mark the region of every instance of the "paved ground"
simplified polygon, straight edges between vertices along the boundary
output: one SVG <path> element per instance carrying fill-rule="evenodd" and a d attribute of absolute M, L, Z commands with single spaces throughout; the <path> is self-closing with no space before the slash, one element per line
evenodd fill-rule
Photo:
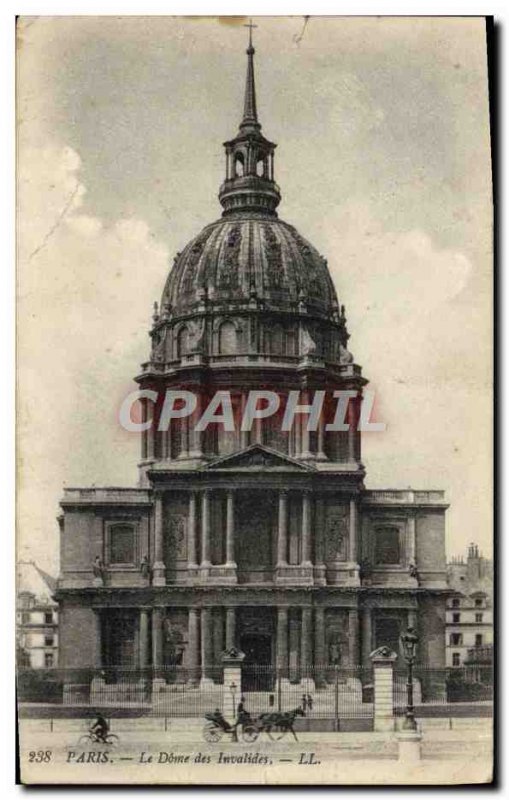
<path fill-rule="evenodd" d="M 22 777 L 27 782 L 51 783 L 59 780 L 71 783 L 164 783 L 184 782 L 204 783 L 397 783 L 409 781 L 419 783 L 487 781 L 491 773 L 492 743 L 490 720 L 459 720 L 456 729 L 451 730 L 437 720 L 423 721 L 422 760 L 416 767 L 398 762 L 398 743 L 394 734 L 372 733 L 298 733 L 298 743 L 289 737 L 280 742 L 271 742 L 264 733 L 253 744 L 235 743 L 227 735 L 218 744 L 207 744 L 202 740 L 202 720 L 169 720 L 164 731 L 164 720 L 151 718 L 115 720 L 112 729 L 120 737 L 117 748 L 78 746 L 79 737 L 86 729 L 86 720 L 20 720 L 20 749 Z"/>

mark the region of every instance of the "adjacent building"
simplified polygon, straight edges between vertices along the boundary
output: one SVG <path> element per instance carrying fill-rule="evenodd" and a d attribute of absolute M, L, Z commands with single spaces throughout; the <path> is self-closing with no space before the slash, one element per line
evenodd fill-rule
<path fill-rule="evenodd" d="M 223 212 L 176 255 L 154 315 L 151 354 L 136 378 L 141 390 L 158 392 L 184 387 L 199 397 L 194 417 L 175 421 L 168 431 L 158 429 L 162 404 L 144 400 L 144 419 L 155 422 L 142 436 L 138 488 L 67 488 L 61 503 L 61 572 L 58 584 L 62 666 L 157 668 L 164 682 L 164 667 L 179 667 L 182 679 L 204 685 L 220 678 L 221 653 L 234 645 L 245 653 L 245 664 L 278 667 L 295 681 L 314 679 L 318 688 L 327 680 L 327 665 L 345 668 L 368 665 L 370 652 L 384 644 L 400 653 L 399 635 L 410 625 L 419 631 L 419 661 L 439 668 L 445 665 L 445 603 L 447 592 L 444 538 L 446 505 L 443 491 L 366 489 L 358 419 L 365 380 L 349 349 L 345 307 L 338 299 L 325 259 L 294 227 L 277 217 L 281 194 L 276 182 L 275 145 L 263 135 L 256 108 L 253 46 L 249 42 L 243 115 L 237 134 L 225 144 L 225 178 L 218 193 Z M 303 414 L 287 433 L 281 429 L 281 414 L 256 423 L 249 432 L 239 429 L 249 390 L 269 388 L 278 392 L 284 405 L 291 391 L 298 390 L 301 403 L 310 403 L 315 390 L 350 390 L 347 431 L 330 431 L 334 410 L 325 406 L 316 431 L 308 431 Z M 197 415 L 220 389 L 233 393 L 234 431 L 215 424 L 203 432 L 196 428 Z"/>
<path fill-rule="evenodd" d="M 56 587 L 56 579 L 43 570 L 33 561 L 21 561 L 17 565 L 17 591 L 16 624 L 17 663 L 19 668 L 50 668 L 58 665 L 58 605 L 53 597 Z"/>
<path fill-rule="evenodd" d="M 457 557 L 447 564 L 447 576 L 448 584 L 452 591 L 447 601 L 446 620 L 446 663 L 448 667 L 457 667 L 481 665 L 491 665 L 493 660 L 493 562 L 482 556 L 476 544 L 471 544 L 468 549 L 466 562 L 462 557 Z"/>

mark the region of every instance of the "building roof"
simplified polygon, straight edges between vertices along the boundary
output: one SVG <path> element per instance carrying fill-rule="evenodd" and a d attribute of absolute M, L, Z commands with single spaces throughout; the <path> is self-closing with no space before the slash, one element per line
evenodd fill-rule
<path fill-rule="evenodd" d="M 17 566 L 17 593 L 26 592 L 32 594 L 40 602 L 54 604 L 52 596 L 56 589 L 57 583 L 56 578 L 52 576 L 41 568 L 32 560 L 18 561 Z"/>

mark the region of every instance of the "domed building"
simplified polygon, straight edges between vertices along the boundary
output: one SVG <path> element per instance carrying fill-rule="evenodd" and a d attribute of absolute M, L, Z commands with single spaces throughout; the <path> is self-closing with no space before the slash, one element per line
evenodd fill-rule
<path fill-rule="evenodd" d="M 292 226 L 278 217 L 281 192 L 275 180 L 275 144 L 264 137 L 257 113 L 253 59 L 255 50 L 249 41 L 243 115 L 237 135 L 225 144 L 225 179 L 218 193 L 223 212 L 176 255 L 154 313 L 150 356 L 137 378 L 144 404 L 139 486 L 135 488 L 66 488 L 61 519 L 62 559 L 58 593 L 60 608 L 60 663 L 95 670 L 95 687 L 104 679 L 114 683 L 119 669 L 145 669 L 153 678 L 151 696 L 164 694 L 170 685 L 221 685 L 221 653 L 235 646 L 245 654 L 242 690 L 272 690 L 276 675 L 293 686 L 326 690 L 337 670 L 361 680 L 370 664 L 369 654 L 383 644 L 400 653 L 399 636 L 410 625 L 419 631 L 419 661 L 438 667 L 444 666 L 445 565 L 444 522 L 446 505 L 442 491 L 367 491 L 361 458 L 360 407 L 365 379 L 349 351 L 345 307 L 338 299 L 325 258 Z M 251 392 L 275 392 L 280 401 L 276 414 L 255 420 L 249 430 L 242 423 Z M 213 423 L 203 430 L 196 423 L 217 393 L 228 391 L 234 426 Z M 191 392 L 197 401 L 193 413 L 162 425 L 166 392 Z M 308 414 L 296 413 L 288 430 L 281 424 L 291 396 L 309 409 L 320 391 L 326 396 L 315 429 L 308 430 Z M 337 406 L 327 400 L 336 392 L 349 392 L 346 426 L 333 425 Z"/>

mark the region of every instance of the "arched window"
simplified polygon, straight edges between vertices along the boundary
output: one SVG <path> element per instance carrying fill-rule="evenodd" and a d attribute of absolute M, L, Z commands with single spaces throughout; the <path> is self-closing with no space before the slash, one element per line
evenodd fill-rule
<path fill-rule="evenodd" d="M 290 356 L 297 355 L 297 340 L 296 333 L 295 329 L 291 328 L 286 330 L 285 334 L 286 344 L 286 354 Z"/>
<path fill-rule="evenodd" d="M 244 158 L 242 153 L 237 153 L 235 156 L 235 176 L 240 177 L 244 176 Z"/>
<path fill-rule="evenodd" d="M 283 346 L 284 340 L 282 327 L 279 325 L 275 325 L 269 331 L 269 342 L 270 344 L 269 349 L 272 354 L 279 355 L 283 355 Z"/>
<path fill-rule="evenodd" d="M 266 163 L 264 159 L 262 158 L 257 162 L 256 167 L 256 172 L 259 177 L 265 177 L 266 173 Z"/>
<path fill-rule="evenodd" d="M 177 357 L 180 358 L 185 355 L 189 352 L 189 333 L 188 328 L 184 326 L 180 330 L 177 337 Z"/>
<path fill-rule="evenodd" d="M 399 531 L 397 527 L 378 527 L 375 532 L 375 564 L 381 565 L 400 564 L 400 542 Z"/>
<path fill-rule="evenodd" d="M 219 333 L 219 350 L 220 354 L 233 354 L 237 352 L 237 332 L 234 324 L 230 322 L 225 322 L 220 326 Z"/>

